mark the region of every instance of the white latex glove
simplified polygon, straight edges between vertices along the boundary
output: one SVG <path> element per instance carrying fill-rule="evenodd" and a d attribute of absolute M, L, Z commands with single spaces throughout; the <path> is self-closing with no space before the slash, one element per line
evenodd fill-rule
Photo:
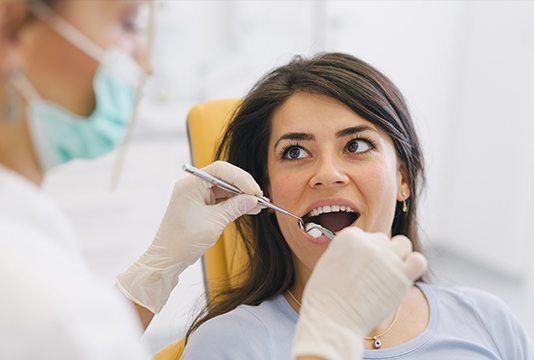
<path fill-rule="evenodd" d="M 244 214 L 258 214 L 261 210 L 255 197 L 248 195 L 232 195 L 197 177 L 188 176 L 175 184 L 171 199 L 157 234 L 147 251 L 125 272 L 118 275 L 117 285 L 127 298 L 157 314 L 166 302 L 171 292 L 178 282 L 179 276 L 182 271 L 201 257 L 216 241 L 227 225 Z M 210 174 L 232 184 L 247 194 L 262 196 L 262 191 L 251 175 L 234 165 L 221 161 L 217 161 L 202 169 Z"/>
<path fill-rule="evenodd" d="M 363 337 L 396 309 L 414 283 L 426 270 L 427 260 L 422 254 L 412 251 L 411 242 L 404 236 L 397 236 L 390 239 L 381 233 L 367 233 L 357 228 L 346 228 L 337 235 L 319 260 L 304 290 L 302 305 L 294 339 L 292 353 L 293 358 L 304 356 L 313 356 L 330 360 L 360 359 L 363 351 Z"/>

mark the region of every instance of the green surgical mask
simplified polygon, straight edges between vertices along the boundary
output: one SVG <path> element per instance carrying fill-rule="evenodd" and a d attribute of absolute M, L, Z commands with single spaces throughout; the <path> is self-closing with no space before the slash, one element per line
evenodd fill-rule
<path fill-rule="evenodd" d="M 69 24 L 60 19 L 59 26 L 57 16 L 50 20 L 50 9 L 38 7 L 34 13 L 54 27 L 58 33 L 93 57 L 97 57 L 100 64 L 93 79 L 93 88 L 96 102 L 94 111 L 87 117 L 78 116 L 54 103 L 41 99 L 29 81 L 21 74 L 12 82 L 28 103 L 28 112 L 29 126 L 35 150 L 43 170 L 47 170 L 75 159 L 90 159 L 99 157 L 115 149 L 123 140 L 136 104 L 136 94 L 144 73 L 140 66 L 128 55 L 119 49 L 111 48 L 104 51 L 100 49 Z"/>

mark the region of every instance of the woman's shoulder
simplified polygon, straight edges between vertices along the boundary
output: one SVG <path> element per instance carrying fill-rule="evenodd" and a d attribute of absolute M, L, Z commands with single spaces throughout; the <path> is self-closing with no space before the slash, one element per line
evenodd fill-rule
<path fill-rule="evenodd" d="M 448 286 L 432 284 L 421 284 L 419 285 L 427 289 L 426 293 L 432 292 L 433 296 L 437 299 L 441 306 L 452 306 L 456 308 L 460 306 L 467 309 L 481 313 L 487 314 L 492 313 L 510 313 L 510 310 L 504 301 L 495 295 L 483 290 L 464 286 Z"/>
<path fill-rule="evenodd" d="M 439 308 L 440 316 L 447 319 L 447 323 L 450 323 L 449 319 L 454 318 L 460 318 L 464 322 L 470 322 L 469 318 L 478 323 L 482 331 L 486 332 L 495 346 L 499 349 L 502 354 L 507 354 L 506 358 L 530 358 L 522 356 L 528 353 L 530 357 L 532 349 L 525 331 L 516 316 L 504 301 L 497 296 L 486 291 L 474 288 L 462 286 L 447 286 L 428 284 L 420 285 L 427 295 L 433 296 Z M 509 357 L 512 352 L 514 357 Z"/>
<path fill-rule="evenodd" d="M 272 359 L 273 346 L 276 342 L 272 335 L 277 332 L 278 328 L 286 321 L 284 311 L 280 309 L 281 303 L 281 294 L 272 299 L 267 300 L 256 306 L 242 305 L 231 311 L 213 318 L 202 324 L 190 337 L 182 359 L 195 359 L 199 358 L 206 359 Z"/>
<path fill-rule="evenodd" d="M 271 356 L 265 357 L 265 352 L 268 354 L 270 348 L 269 333 L 263 322 L 251 313 L 242 307 L 238 307 L 230 312 L 217 316 L 203 323 L 193 332 L 189 338 L 182 357 L 183 360 L 194 359 L 244 359 L 248 358 L 267 359 Z"/>

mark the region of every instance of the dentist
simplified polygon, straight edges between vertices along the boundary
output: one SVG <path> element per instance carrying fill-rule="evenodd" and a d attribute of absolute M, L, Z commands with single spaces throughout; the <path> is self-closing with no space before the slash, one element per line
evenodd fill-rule
<path fill-rule="evenodd" d="M 117 286 L 123 296 L 101 284 L 89 271 L 80 254 L 73 229 L 56 205 L 39 187 L 47 171 L 72 160 L 97 158 L 115 149 L 124 138 L 140 96 L 140 89 L 150 71 L 148 51 L 149 37 L 137 21 L 142 6 L 150 6 L 152 2 L 119 0 L 74 1 L 64 0 L 1 0 L 0 5 L 0 315 L 0 359 L 150 359 L 149 352 L 139 339 L 141 332 L 138 319 L 124 297 L 132 301 L 144 326 L 161 310 L 179 279 L 180 273 L 205 253 L 211 247 L 228 224 L 244 214 L 255 214 L 261 211 L 253 196 L 243 195 L 227 198 L 223 192 L 193 177 L 186 178 L 176 183 L 167 211 L 152 244 L 138 260 L 117 277 Z M 344 358 L 357 356 L 361 349 L 353 337 L 376 325 L 399 303 L 413 281 L 423 273 L 427 263 L 419 254 L 399 250 L 404 244 L 370 242 L 366 233 L 352 229 L 337 237 L 323 257 L 306 290 L 302 317 L 295 345 L 299 358 Z M 248 194 L 262 195 L 261 190 L 249 174 L 225 162 L 215 162 L 204 170 L 234 184 Z M 376 269 L 360 269 L 357 262 L 360 256 L 376 258 Z M 347 305 L 336 310 L 326 306 L 329 296 Z M 382 282 L 370 285 L 369 279 L 380 273 Z M 342 266 L 347 275 L 342 279 L 335 273 L 338 266 Z M 310 342 L 310 336 L 316 336 L 316 341 Z"/>

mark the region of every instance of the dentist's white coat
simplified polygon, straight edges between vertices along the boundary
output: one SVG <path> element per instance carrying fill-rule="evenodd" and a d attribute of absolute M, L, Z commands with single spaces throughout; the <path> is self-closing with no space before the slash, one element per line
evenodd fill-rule
<path fill-rule="evenodd" d="M 0 166 L 0 359 L 16 360 L 21 359 L 89 360 L 112 359 L 149 359 L 148 350 L 141 341 L 141 329 L 132 307 L 113 289 L 99 282 L 88 270 L 77 248 L 76 238 L 68 221 L 51 199 L 42 191 L 27 180 Z"/>

